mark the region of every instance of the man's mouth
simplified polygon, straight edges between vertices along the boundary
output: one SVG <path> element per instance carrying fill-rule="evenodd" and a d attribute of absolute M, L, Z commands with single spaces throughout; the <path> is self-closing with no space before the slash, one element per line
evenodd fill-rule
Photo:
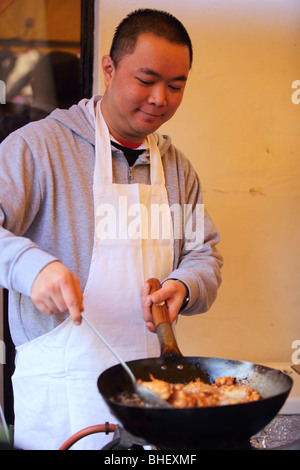
<path fill-rule="evenodd" d="M 163 114 L 155 114 L 147 112 L 144 110 L 140 109 L 138 110 L 150 117 L 157 118 L 163 117 Z"/>

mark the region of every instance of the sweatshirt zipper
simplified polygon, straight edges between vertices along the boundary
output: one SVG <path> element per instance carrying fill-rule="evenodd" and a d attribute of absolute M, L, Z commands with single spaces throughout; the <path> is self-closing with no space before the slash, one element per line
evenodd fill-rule
<path fill-rule="evenodd" d="M 131 184 L 133 181 L 133 168 L 131 167 L 129 167 L 128 174 L 129 183 Z"/>

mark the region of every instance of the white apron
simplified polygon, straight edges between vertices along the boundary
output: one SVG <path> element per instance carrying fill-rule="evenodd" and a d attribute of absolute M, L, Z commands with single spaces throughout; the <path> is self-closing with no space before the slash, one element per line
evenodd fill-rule
<path fill-rule="evenodd" d="M 84 314 L 116 349 L 125 360 L 159 356 L 158 338 L 146 329 L 142 314 L 140 295 L 140 288 L 149 277 L 156 277 L 161 280 L 173 270 L 173 234 L 168 239 L 158 236 L 154 225 L 157 221 L 148 219 L 152 206 L 163 204 L 169 211 L 160 221 L 163 237 L 170 229 L 170 210 L 165 185 L 163 168 L 158 148 L 152 135 L 148 138 L 151 160 L 151 185 L 129 184 L 112 184 L 112 162 L 109 132 L 101 113 L 100 100 L 96 107 L 96 160 L 94 174 L 94 197 L 95 229 L 94 244 L 90 269 L 84 295 Z M 13 378 L 15 417 L 15 445 L 25 450 L 58 449 L 71 435 L 86 427 L 107 422 L 118 423 L 110 413 L 97 389 L 97 379 L 101 372 L 116 363 L 116 359 L 84 322 L 76 327 L 69 318 L 54 330 L 18 348 L 16 362 L 16 368 Z M 72 448 L 98 450 L 114 437 L 100 433 L 82 439 Z M 153 234 L 152 240 L 146 236 L 147 230 Z"/>

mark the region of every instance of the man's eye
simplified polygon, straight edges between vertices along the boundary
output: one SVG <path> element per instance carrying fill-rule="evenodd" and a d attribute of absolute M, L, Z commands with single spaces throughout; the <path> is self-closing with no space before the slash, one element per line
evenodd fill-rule
<path fill-rule="evenodd" d="M 146 81 L 139 78 L 138 77 L 138 81 L 144 86 L 149 86 L 153 85 L 153 82 L 151 81 Z"/>
<path fill-rule="evenodd" d="M 179 92 L 182 90 L 182 87 L 178 87 L 170 85 L 169 87 L 172 91 Z"/>

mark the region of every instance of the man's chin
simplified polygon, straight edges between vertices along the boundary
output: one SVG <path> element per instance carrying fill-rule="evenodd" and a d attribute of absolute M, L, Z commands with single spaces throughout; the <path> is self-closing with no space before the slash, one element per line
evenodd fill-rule
<path fill-rule="evenodd" d="M 139 109 L 137 113 L 137 126 L 141 125 L 140 126 L 145 128 L 154 129 L 158 129 L 166 120 L 163 114 L 156 114 L 158 115 L 148 113 Z"/>
<path fill-rule="evenodd" d="M 136 130 L 140 137 L 141 137 L 143 141 L 147 136 L 148 135 L 153 133 L 159 129 L 163 123 L 155 123 L 151 122 L 149 123 L 144 123 L 143 125 L 137 126 Z"/>

